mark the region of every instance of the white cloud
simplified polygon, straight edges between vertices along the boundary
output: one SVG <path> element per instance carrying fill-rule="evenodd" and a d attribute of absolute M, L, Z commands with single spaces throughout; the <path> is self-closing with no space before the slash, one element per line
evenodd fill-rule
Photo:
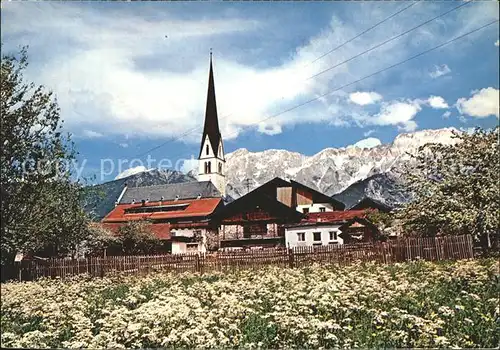
<path fill-rule="evenodd" d="M 461 98 L 457 100 L 456 106 L 460 113 L 473 117 L 482 118 L 495 115 L 495 116 L 499 117 L 499 90 L 492 87 L 487 87 L 489 88 L 484 88 L 478 91 L 473 91 L 472 97 L 468 99 L 464 98 Z"/>
<path fill-rule="evenodd" d="M 363 139 L 348 147 L 368 148 L 372 148 L 378 146 L 382 144 L 380 140 L 376 138 L 371 137 L 369 138 Z"/>
<path fill-rule="evenodd" d="M 500 40 L 497 40 L 494 45 L 498 47 L 499 45 L 500 47 Z"/>
<path fill-rule="evenodd" d="M 450 117 L 451 116 L 451 112 L 449 111 L 447 111 L 443 113 L 442 117 L 446 119 Z"/>
<path fill-rule="evenodd" d="M 371 130 L 366 131 L 364 134 L 365 137 L 367 137 L 376 132 L 374 131 L 376 130 L 371 129 Z"/>
<path fill-rule="evenodd" d="M 406 24 L 416 22 L 441 5 L 431 3 L 415 7 L 398 15 L 398 21 L 387 22 L 382 30 L 370 31 L 356 40 L 356 44 L 349 44 L 313 64 L 308 63 L 359 33 L 359 27 L 381 20 L 398 8 L 399 4 L 376 5 L 366 4 L 342 15 L 333 14 L 330 24 L 290 52 L 278 51 L 276 42 L 289 35 L 291 30 L 269 16 L 258 20 L 246 19 L 236 11 L 228 17 L 221 13 L 177 17 L 160 6 L 149 12 L 118 6 L 109 11 L 76 3 L 67 6 L 54 3 L 35 3 L 17 4 L 13 1 L 2 8 L 2 33 L 3 49 L 16 50 L 19 45 L 30 44 L 30 62 L 27 78 L 55 91 L 69 131 L 89 129 L 104 134 L 137 135 L 159 137 L 176 137 L 188 130 L 203 126 L 208 68 L 208 48 L 214 47 L 214 71 L 221 130 L 225 139 L 234 138 L 246 128 L 269 134 L 281 133 L 284 126 L 300 123 L 325 123 L 333 125 L 390 125 L 407 128 L 416 127 L 412 120 L 396 123 L 380 120 L 378 124 L 356 116 L 358 109 L 345 92 L 339 91 L 262 123 L 263 119 L 298 105 L 409 57 L 415 49 L 422 50 L 420 42 L 430 46 L 442 42 L 442 34 L 452 37 L 469 30 L 486 17 L 496 17 L 496 4 L 476 4 L 459 20 L 443 18 L 443 22 L 430 24 L 427 31 L 419 30 L 313 79 L 307 78 L 359 53 L 359 47 L 370 47 L 407 29 Z M 350 87 L 362 91 L 376 91 L 395 75 L 400 75 L 406 68 L 394 69 Z M 254 40 L 262 40 L 258 45 L 266 48 L 261 55 L 250 53 L 242 43 Z M 181 139 L 187 142 L 199 142 L 199 131 L 194 131 Z M 364 102 L 377 100 L 377 95 L 370 95 Z M 401 96 L 408 96 L 408 91 L 401 91 Z M 452 51 L 457 44 L 446 46 Z M 405 87 L 415 83 L 405 81 Z M 5 42 L 3 38 L 16 38 Z"/>
<path fill-rule="evenodd" d="M 92 130 L 83 130 L 82 135 L 83 137 L 90 138 L 99 138 L 104 136 L 104 135 L 98 132 L 96 132 Z"/>
<path fill-rule="evenodd" d="M 192 158 L 192 159 L 185 159 L 179 170 L 184 173 L 186 174 L 192 171 L 196 174 L 197 174 L 199 167 L 199 162 L 197 159 Z"/>
<path fill-rule="evenodd" d="M 282 132 L 282 129 L 280 125 L 276 124 L 259 123 L 258 128 L 259 132 L 269 135 L 274 135 L 278 134 Z"/>
<path fill-rule="evenodd" d="M 397 102 L 385 103 L 383 104 L 380 112 L 370 119 L 369 122 L 376 125 L 395 125 L 402 130 L 407 131 L 414 131 L 417 127 L 417 123 L 413 119 L 421 109 L 421 107 L 417 102 L 411 101 L 404 102 L 396 101 Z"/>
<path fill-rule="evenodd" d="M 451 71 L 451 69 L 445 64 L 438 66 L 434 66 L 434 70 L 429 73 L 429 76 L 434 79 L 439 77 L 450 73 Z"/>
<path fill-rule="evenodd" d="M 139 173 L 149 171 L 153 169 L 147 169 L 146 167 L 142 166 L 138 166 L 136 167 L 130 168 L 125 170 L 117 175 L 115 178 L 115 180 L 125 178 Z"/>
<path fill-rule="evenodd" d="M 357 104 L 363 106 L 365 105 L 372 104 L 382 99 L 381 95 L 375 92 L 354 92 L 349 95 L 349 100 Z"/>
<path fill-rule="evenodd" d="M 127 148 L 130 146 L 126 143 L 120 143 L 119 146 L 123 148 Z"/>
<path fill-rule="evenodd" d="M 407 122 L 399 126 L 398 125 L 398 130 L 400 130 L 406 132 L 412 132 L 416 130 L 418 126 L 418 125 L 415 121 L 411 120 Z"/>
<path fill-rule="evenodd" d="M 429 105 L 433 108 L 438 109 L 444 109 L 449 108 L 449 106 L 445 100 L 440 96 L 431 96 L 428 100 Z"/>

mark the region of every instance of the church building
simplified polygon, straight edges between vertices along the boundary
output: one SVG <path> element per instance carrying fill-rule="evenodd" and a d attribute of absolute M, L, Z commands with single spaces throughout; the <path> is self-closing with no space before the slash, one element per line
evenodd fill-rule
<path fill-rule="evenodd" d="M 217 249 L 217 241 L 218 228 L 211 219 L 212 215 L 218 210 L 224 206 L 224 198 L 226 194 L 225 161 L 223 142 L 219 128 L 216 101 L 212 61 L 212 54 L 210 54 L 210 65 L 204 127 L 199 154 L 199 172 L 198 181 L 183 183 L 129 188 L 125 186 L 117 201 L 114 209 L 103 218 L 102 225 L 116 233 L 122 225 L 132 221 L 143 221 L 147 222 L 152 232 L 167 245 L 167 250 L 173 253 L 200 252 Z"/>

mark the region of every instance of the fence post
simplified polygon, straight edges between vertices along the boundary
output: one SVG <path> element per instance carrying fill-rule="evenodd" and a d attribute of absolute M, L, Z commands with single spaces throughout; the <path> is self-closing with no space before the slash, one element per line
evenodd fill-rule
<path fill-rule="evenodd" d="M 290 268 L 293 268 L 295 264 L 294 260 L 294 253 L 293 248 L 289 248 L 287 249 L 288 255 L 288 263 Z"/>
<path fill-rule="evenodd" d="M 90 258 L 88 255 L 86 258 L 86 265 L 87 273 L 90 277 L 91 273 L 90 274 L 91 269 L 90 267 L 91 265 Z"/>
<path fill-rule="evenodd" d="M 196 272 L 201 272 L 200 263 L 200 261 L 199 254 L 196 254 L 195 256 L 196 260 L 195 258 L 195 264 Z"/>
<path fill-rule="evenodd" d="M 21 263 L 23 262 L 15 262 L 15 266 L 17 266 L 18 274 L 18 278 L 20 283 L 22 280 L 22 270 Z"/>
<path fill-rule="evenodd" d="M 100 273 L 102 279 L 105 275 L 105 259 L 103 258 L 99 258 L 100 261 L 101 259 L 101 262 L 100 267 L 101 265 Z"/>

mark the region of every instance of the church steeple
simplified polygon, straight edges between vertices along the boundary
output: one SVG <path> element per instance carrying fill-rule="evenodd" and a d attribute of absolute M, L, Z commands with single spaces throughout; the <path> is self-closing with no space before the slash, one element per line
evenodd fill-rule
<path fill-rule="evenodd" d="M 209 77 L 204 127 L 199 156 L 199 170 L 198 181 L 211 181 L 224 197 L 226 192 L 225 170 L 225 159 L 222 138 L 219 128 L 216 102 L 213 69 L 212 58 L 212 54 L 210 51 L 210 60 Z"/>
<path fill-rule="evenodd" d="M 201 143 L 200 156 L 202 155 L 204 142 L 207 136 L 214 151 L 217 150 L 221 141 L 221 134 L 219 129 L 217 109 L 216 102 L 214 82 L 213 72 L 212 57 L 212 52 L 210 52 L 210 62 L 209 77 L 206 107 L 204 127 Z M 214 154 L 218 154 L 215 151 Z"/>

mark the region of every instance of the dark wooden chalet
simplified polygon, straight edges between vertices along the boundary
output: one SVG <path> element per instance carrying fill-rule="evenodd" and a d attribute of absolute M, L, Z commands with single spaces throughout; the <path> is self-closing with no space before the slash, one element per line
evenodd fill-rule
<path fill-rule="evenodd" d="M 255 190 L 230 203 L 213 215 L 212 220 L 216 221 L 220 226 L 219 233 L 219 245 L 221 249 L 230 248 L 243 248 L 255 246 L 263 247 L 284 246 L 284 230 L 283 225 L 286 223 L 298 222 L 304 217 L 301 213 L 290 207 L 284 204 L 264 191 L 260 190 Z"/>
<path fill-rule="evenodd" d="M 252 191 L 262 193 L 277 200 L 282 203 L 305 214 L 316 211 L 323 211 L 344 210 L 345 205 L 339 201 L 303 184 L 292 180 L 288 181 L 278 177 L 276 177 L 263 185 Z"/>

